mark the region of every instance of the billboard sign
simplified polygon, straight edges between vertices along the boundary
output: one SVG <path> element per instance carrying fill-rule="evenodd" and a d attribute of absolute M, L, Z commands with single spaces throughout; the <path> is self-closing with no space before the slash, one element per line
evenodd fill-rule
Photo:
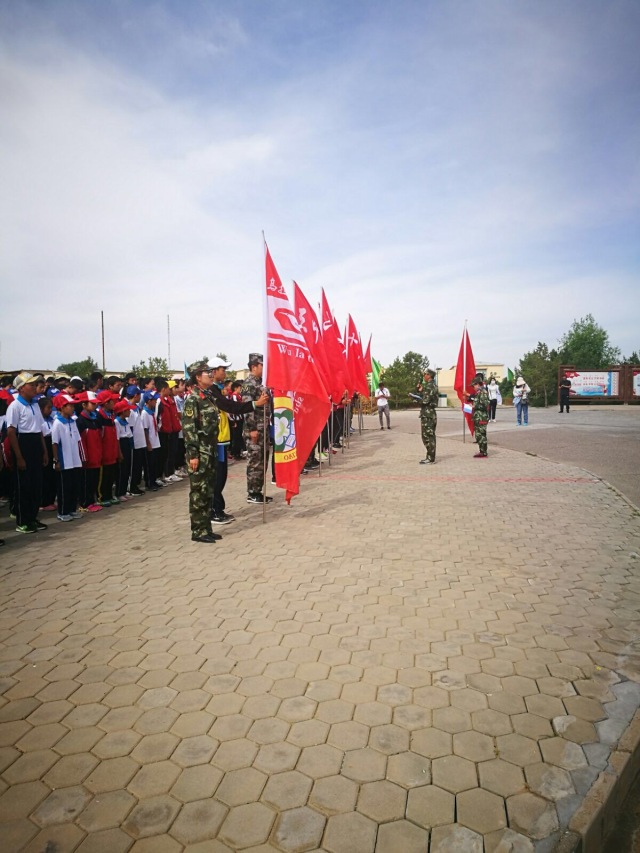
<path fill-rule="evenodd" d="M 619 371 L 581 371 L 565 370 L 564 373 L 571 381 L 570 395 L 580 397 L 616 397 L 620 395 L 619 378 Z M 640 377 L 634 377 L 634 389 L 636 386 L 636 382 Z M 634 393 L 640 393 L 640 389 Z"/>

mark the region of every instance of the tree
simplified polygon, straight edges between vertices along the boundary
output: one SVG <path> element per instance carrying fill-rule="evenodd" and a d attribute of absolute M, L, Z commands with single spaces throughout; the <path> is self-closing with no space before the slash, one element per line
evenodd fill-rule
<path fill-rule="evenodd" d="M 165 358 L 159 357 L 149 357 L 148 361 L 143 360 L 138 364 L 132 365 L 131 372 L 135 373 L 137 377 L 146 376 L 167 376 L 169 372 L 169 367 Z"/>
<path fill-rule="evenodd" d="M 557 350 L 550 350 L 545 343 L 539 342 L 535 350 L 525 354 L 520 361 L 518 372 L 525 380 L 531 389 L 530 400 L 531 405 L 546 406 L 557 401 L 558 370 L 560 359 Z"/>
<path fill-rule="evenodd" d="M 236 372 L 228 368 L 226 372 L 226 377 L 228 380 L 235 381 L 236 377 Z M 219 352 L 215 355 L 223 361 L 227 362 L 228 358 L 226 354 L 222 352 Z"/>
<path fill-rule="evenodd" d="M 391 401 L 394 408 L 409 406 L 408 394 L 415 391 L 417 384 L 422 381 L 424 372 L 429 366 L 429 361 L 428 357 L 409 350 L 402 358 L 397 357 L 394 361 L 384 372 L 384 382 L 390 393 Z"/>
<path fill-rule="evenodd" d="M 640 354 L 637 350 L 632 352 L 630 356 L 627 357 L 623 360 L 625 364 L 632 365 L 640 365 Z"/>
<path fill-rule="evenodd" d="M 56 370 L 63 373 L 69 377 L 74 376 L 78 376 L 83 379 L 89 377 L 91 373 L 98 370 L 98 364 L 92 357 L 88 356 L 83 361 L 60 364 Z"/>
<path fill-rule="evenodd" d="M 612 364 L 618 363 L 621 358 L 621 351 L 610 343 L 608 333 L 598 325 L 590 313 L 583 318 L 574 321 L 570 329 L 560 340 L 560 355 L 561 363 L 574 366 L 579 370 L 600 370 Z"/>

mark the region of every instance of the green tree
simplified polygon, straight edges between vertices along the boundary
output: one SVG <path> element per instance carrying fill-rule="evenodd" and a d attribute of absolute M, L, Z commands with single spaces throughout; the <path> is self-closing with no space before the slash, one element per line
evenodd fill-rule
<path fill-rule="evenodd" d="M 518 372 L 525 380 L 531 389 L 530 400 L 531 405 L 546 406 L 557 401 L 558 369 L 561 360 L 556 350 L 550 350 L 545 343 L 539 342 L 534 350 L 524 355 L 520 361 Z"/>
<path fill-rule="evenodd" d="M 390 393 L 390 403 L 395 408 L 403 408 L 410 405 L 408 394 L 415 391 L 416 385 L 422 381 L 424 371 L 430 366 L 428 357 L 409 350 L 402 358 L 397 357 L 390 366 L 385 369 L 383 377 L 386 386 Z"/>
<path fill-rule="evenodd" d="M 165 358 L 159 357 L 149 357 L 148 361 L 143 360 L 138 364 L 132 365 L 131 371 L 139 377 L 144 376 L 167 376 L 169 372 L 169 367 Z"/>
<path fill-rule="evenodd" d="M 612 364 L 620 363 L 621 351 L 610 343 L 608 333 L 600 326 L 596 322 L 592 314 L 588 314 L 583 318 L 574 321 L 571 327 L 560 340 L 560 355 L 561 363 L 575 366 L 579 370 L 600 370 Z"/>
<path fill-rule="evenodd" d="M 228 380 L 235 381 L 236 377 L 236 372 L 230 369 L 226 369 L 226 377 Z M 216 355 L 217 357 L 226 362 L 230 361 L 229 360 L 226 354 L 222 352 L 218 352 Z"/>
<path fill-rule="evenodd" d="M 63 373 L 69 377 L 74 376 L 78 376 L 82 378 L 86 378 L 92 373 L 98 369 L 98 363 L 91 357 L 89 356 L 82 361 L 60 364 L 56 370 Z"/>
<path fill-rule="evenodd" d="M 640 354 L 637 350 L 632 352 L 630 356 L 627 357 L 623 360 L 625 364 L 634 365 L 640 365 Z"/>

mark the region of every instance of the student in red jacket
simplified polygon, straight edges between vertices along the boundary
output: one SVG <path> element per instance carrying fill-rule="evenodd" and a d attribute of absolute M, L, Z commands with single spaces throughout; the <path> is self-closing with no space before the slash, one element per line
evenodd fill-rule
<path fill-rule="evenodd" d="M 157 419 L 160 444 L 160 451 L 158 457 L 158 475 L 166 482 L 176 482 L 181 480 L 175 473 L 177 446 L 181 425 L 174 397 L 171 390 L 175 383 L 162 380 L 156 380 L 156 390 L 161 394 L 157 410 Z"/>
<path fill-rule="evenodd" d="M 76 422 L 81 438 L 83 458 L 83 464 L 81 498 L 80 506 L 82 511 L 95 512 L 99 511 L 103 508 L 97 503 L 97 489 L 102 459 L 102 431 L 97 419 L 96 411 L 97 405 L 96 395 L 92 392 L 82 392 L 74 397 L 74 401 L 80 405 Z"/>
<path fill-rule="evenodd" d="M 96 413 L 98 422 L 102 431 L 102 461 L 98 485 L 98 501 L 101 507 L 107 507 L 121 502 L 114 495 L 114 487 L 118 465 L 121 455 L 119 443 L 115 427 L 113 408 L 119 398 L 117 394 L 108 390 L 104 390 L 97 395 L 98 407 Z"/>

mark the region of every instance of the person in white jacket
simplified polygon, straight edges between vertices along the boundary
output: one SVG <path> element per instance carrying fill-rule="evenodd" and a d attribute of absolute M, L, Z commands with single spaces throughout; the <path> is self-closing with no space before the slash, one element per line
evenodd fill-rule
<path fill-rule="evenodd" d="M 489 415 L 489 422 L 496 422 L 496 411 L 500 396 L 499 386 L 493 377 L 487 387 L 490 404 Z"/>
<path fill-rule="evenodd" d="M 531 389 L 522 377 L 518 375 L 513 392 L 513 401 L 516 408 L 517 420 L 517 425 L 528 425 L 528 414 L 529 404 L 528 399 Z"/>

